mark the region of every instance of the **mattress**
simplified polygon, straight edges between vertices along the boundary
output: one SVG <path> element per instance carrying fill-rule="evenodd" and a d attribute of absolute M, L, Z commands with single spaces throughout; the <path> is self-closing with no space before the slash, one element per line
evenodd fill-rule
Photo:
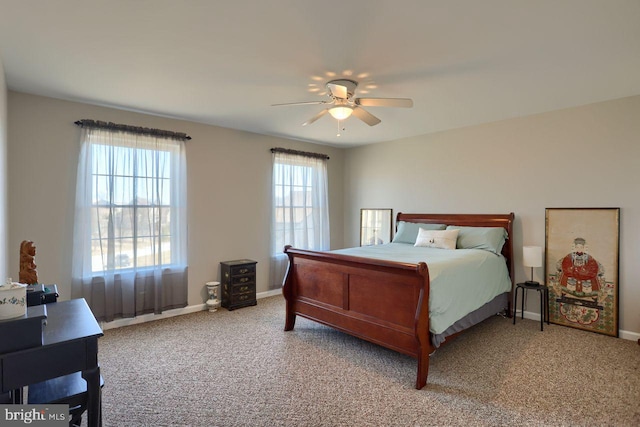
<path fill-rule="evenodd" d="M 333 253 L 414 264 L 425 262 L 428 267 L 430 282 L 429 304 L 430 332 L 436 335 L 442 335 L 457 322 L 494 300 L 500 295 L 510 292 L 512 286 L 506 262 L 503 256 L 487 250 L 477 249 L 458 249 L 452 250 L 414 246 L 406 243 L 390 243 L 388 244 L 359 247 L 330 251 Z"/>

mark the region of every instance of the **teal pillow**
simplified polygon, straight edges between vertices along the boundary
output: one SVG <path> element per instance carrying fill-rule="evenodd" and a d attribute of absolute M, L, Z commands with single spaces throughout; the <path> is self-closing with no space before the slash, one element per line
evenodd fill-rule
<path fill-rule="evenodd" d="M 456 248 L 461 249 L 479 249 L 488 250 L 497 254 L 500 254 L 505 242 L 508 237 L 506 229 L 499 227 L 475 227 L 449 226 L 445 229 L 458 229 L 459 231 Z"/>
<path fill-rule="evenodd" d="M 447 227 L 443 224 L 434 224 L 414 223 L 402 221 L 397 222 L 397 230 L 395 235 L 392 241 L 394 243 L 406 243 L 415 244 L 416 242 L 420 227 L 426 230 L 443 230 Z"/>

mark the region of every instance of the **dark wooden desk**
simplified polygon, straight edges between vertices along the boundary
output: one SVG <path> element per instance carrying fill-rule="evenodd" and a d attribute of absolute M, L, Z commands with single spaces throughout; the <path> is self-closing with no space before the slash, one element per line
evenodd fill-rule
<path fill-rule="evenodd" d="M 43 345 L 9 353 L 0 354 L 0 394 L 39 382 L 80 371 L 87 382 L 87 419 L 89 427 L 101 427 L 101 403 L 100 370 L 98 364 L 98 338 L 102 336 L 103 332 L 84 299 L 71 300 L 47 304 L 47 323 L 43 329 Z"/>

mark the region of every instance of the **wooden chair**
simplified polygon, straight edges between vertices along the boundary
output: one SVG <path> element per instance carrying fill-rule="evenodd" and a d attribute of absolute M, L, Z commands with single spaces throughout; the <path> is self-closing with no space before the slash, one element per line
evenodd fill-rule
<path fill-rule="evenodd" d="M 69 426 L 72 427 L 81 425 L 82 415 L 86 410 L 88 401 L 86 382 L 82 377 L 80 371 L 72 374 L 67 375 L 44 381 L 40 383 L 29 385 L 28 390 L 28 404 L 68 404 L 70 417 Z M 100 386 L 104 387 L 104 381 L 100 375 Z"/>

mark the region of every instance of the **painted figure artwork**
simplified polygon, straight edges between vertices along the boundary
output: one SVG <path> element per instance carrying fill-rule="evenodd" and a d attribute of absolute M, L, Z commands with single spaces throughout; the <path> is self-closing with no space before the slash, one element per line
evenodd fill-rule
<path fill-rule="evenodd" d="M 550 295 L 549 304 L 550 321 L 556 323 L 610 335 L 617 336 L 618 312 L 617 302 L 618 272 L 618 237 L 619 209 L 547 209 L 547 258 L 546 262 L 547 280 Z"/>
<path fill-rule="evenodd" d="M 35 261 L 36 247 L 32 241 L 24 240 L 20 246 L 20 259 L 19 282 L 21 283 L 30 285 L 38 283 L 38 278 Z"/>
<path fill-rule="evenodd" d="M 559 260 L 557 264 L 558 290 L 561 296 L 560 310 L 562 315 L 569 320 L 580 323 L 591 324 L 598 320 L 599 312 L 605 307 L 601 305 L 607 297 L 607 288 L 604 276 L 604 269 L 601 263 L 588 254 L 585 239 L 579 237 L 574 240 L 572 251 L 563 258 Z"/>

